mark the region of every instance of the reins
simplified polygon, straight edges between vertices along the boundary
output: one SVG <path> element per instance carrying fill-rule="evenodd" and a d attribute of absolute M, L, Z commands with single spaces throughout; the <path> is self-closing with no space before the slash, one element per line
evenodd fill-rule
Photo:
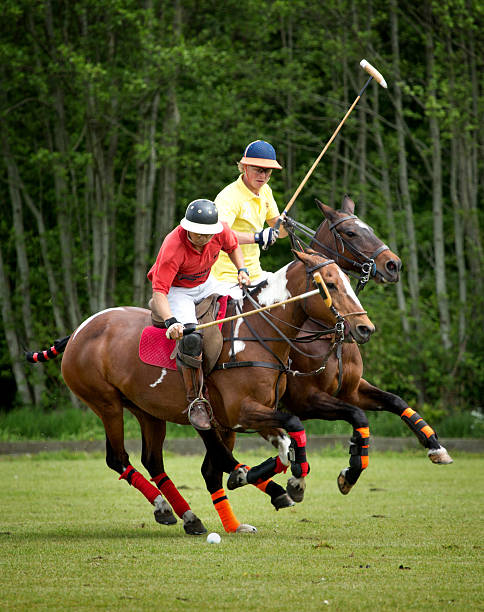
<path fill-rule="evenodd" d="M 253 298 L 248 289 L 244 287 L 243 291 L 244 299 L 256 308 L 256 312 L 276 333 L 279 337 L 273 338 L 261 337 L 246 318 L 245 323 L 253 337 L 239 337 L 235 340 L 234 329 L 234 319 L 237 319 L 237 314 L 230 318 L 230 337 L 224 337 L 224 342 L 231 341 L 230 361 L 216 365 L 214 369 L 223 370 L 238 367 L 265 367 L 278 370 L 279 374 L 276 384 L 276 406 L 279 398 L 279 382 L 282 374 L 290 374 L 294 376 L 309 376 L 317 374 L 325 369 L 332 354 L 336 351 L 336 356 L 338 360 L 338 387 L 335 394 L 340 392 L 342 381 L 342 344 L 345 338 L 344 317 L 359 314 L 365 314 L 365 312 L 353 312 L 342 316 L 331 303 L 328 307 L 337 320 L 334 328 L 328 328 L 321 321 L 317 323 L 325 329 L 307 334 L 303 338 L 292 340 L 270 319 L 275 320 L 300 332 L 302 328 L 283 321 L 268 311 L 262 313 L 259 303 Z M 287 343 L 291 349 L 304 356 L 313 359 L 323 358 L 321 365 L 315 370 L 308 372 L 301 372 L 290 369 L 290 360 L 287 365 L 270 347 L 267 342 L 282 341 Z M 278 363 L 257 361 L 235 361 L 235 341 L 257 341 Z M 297 347 L 295 343 L 305 343 L 319 339 L 323 336 L 334 334 L 334 339 L 328 351 L 319 355 L 309 354 Z M 307 286 L 304 296 L 307 296 L 312 273 L 334 262 L 333 260 L 328 260 L 320 264 L 306 268 Z M 235 310 L 239 317 L 244 313 L 241 304 L 238 300 L 235 304 Z M 309 297 L 304 297 L 302 308 L 306 314 L 305 302 Z"/>

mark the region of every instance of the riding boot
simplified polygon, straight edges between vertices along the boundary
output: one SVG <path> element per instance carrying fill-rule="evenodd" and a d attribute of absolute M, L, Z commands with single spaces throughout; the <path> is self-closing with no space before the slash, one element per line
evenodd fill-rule
<path fill-rule="evenodd" d="M 198 368 L 188 366 L 177 357 L 177 367 L 182 376 L 186 392 L 186 396 L 188 404 L 188 418 L 191 424 L 198 430 L 207 430 L 211 428 L 210 422 L 212 415 L 211 407 L 207 399 L 202 396 L 203 381 L 202 360 L 201 356 L 196 358 L 193 357 L 190 359 L 199 361 L 200 364 Z"/>

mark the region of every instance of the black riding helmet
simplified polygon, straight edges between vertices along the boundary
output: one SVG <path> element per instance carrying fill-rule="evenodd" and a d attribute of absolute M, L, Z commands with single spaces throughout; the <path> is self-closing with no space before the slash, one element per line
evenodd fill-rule
<path fill-rule="evenodd" d="M 218 221 L 218 212 L 214 202 L 207 199 L 198 199 L 191 202 L 186 209 L 185 217 L 180 222 L 181 226 L 187 231 L 200 234 L 216 234 L 223 231 L 223 227 L 222 223 Z"/>

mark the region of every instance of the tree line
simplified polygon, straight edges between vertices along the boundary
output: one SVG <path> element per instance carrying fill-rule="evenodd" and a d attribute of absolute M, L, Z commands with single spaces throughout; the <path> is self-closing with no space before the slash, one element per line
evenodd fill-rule
<path fill-rule="evenodd" d="M 58 0 L 3 0 L 1 11 L 0 167 L 2 206 L 0 233 L 0 294 L 2 314 L 0 371 L 5 390 L 3 409 L 16 405 L 57 406 L 70 400 L 60 378 L 59 363 L 35 368 L 24 363 L 22 350 L 44 348 L 55 338 L 70 334 L 89 315 L 113 305 L 147 305 L 151 288 L 145 276 L 165 235 L 177 224 L 191 199 L 214 196 L 237 176 L 236 164 L 248 142 L 261 137 L 274 145 L 284 169 L 270 180 L 279 208 L 283 208 L 360 91 L 367 77 L 358 64 L 364 57 L 385 75 L 389 89 L 371 83 L 291 209 L 291 216 L 315 229 L 322 220 L 313 196 L 337 208 L 346 192 L 357 202 L 357 212 L 405 262 L 401 282 L 395 287 L 370 287 L 360 296 L 379 332 L 363 350 L 366 379 L 436 414 L 478 408 L 484 388 L 482 292 L 482 237 L 483 141 L 483 5 L 475 0 L 425 0 L 418 4 L 393 0 L 225 0 L 80 0 L 74 3 Z M 262 256 L 264 268 L 275 270 L 291 258 L 286 240 Z"/>

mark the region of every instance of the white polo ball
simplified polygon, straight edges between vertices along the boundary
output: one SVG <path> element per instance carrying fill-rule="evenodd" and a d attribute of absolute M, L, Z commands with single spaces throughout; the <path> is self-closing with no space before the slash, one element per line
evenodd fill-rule
<path fill-rule="evenodd" d="M 221 538 L 219 534 L 215 532 L 208 534 L 207 539 L 207 543 L 212 544 L 218 544 L 221 542 Z"/>

